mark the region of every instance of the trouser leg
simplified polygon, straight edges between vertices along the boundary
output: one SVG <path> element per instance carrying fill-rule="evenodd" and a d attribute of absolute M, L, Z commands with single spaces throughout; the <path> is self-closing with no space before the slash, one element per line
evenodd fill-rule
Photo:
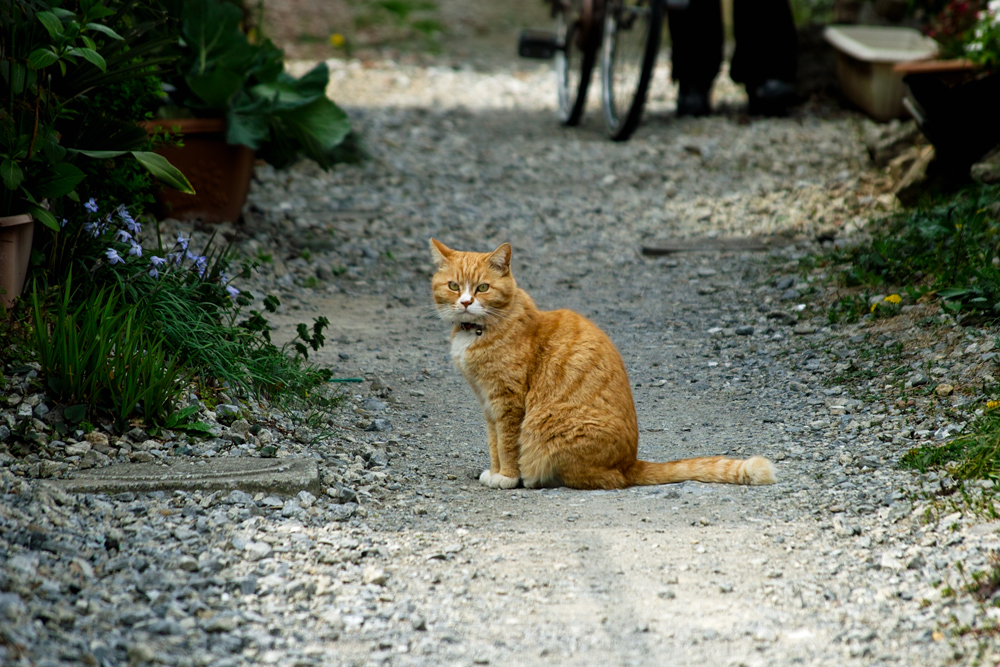
<path fill-rule="evenodd" d="M 793 82 L 796 74 L 797 36 L 788 0 L 733 0 L 735 49 L 731 65 L 730 76 L 735 81 L 748 84 L 755 84 L 774 79 L 787 82 Z"/>
<path fill-rule="evenodd" d="M 672 79 L 676 82 L 691 86 L 709 88 L 719 70 L 722 61 L 723 45 L 723 30 L 720 0 L 691 0 L 685 9 L 668 9 L 667 15 L 672 47 Z"/>

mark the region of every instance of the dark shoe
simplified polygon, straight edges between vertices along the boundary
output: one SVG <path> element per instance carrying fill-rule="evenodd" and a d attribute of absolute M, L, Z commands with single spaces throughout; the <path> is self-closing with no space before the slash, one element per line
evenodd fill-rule
<path fill-rule="evenodd" d="M 679 86 L 679 90 L 677 106 L 677 114 L 679 117 L 686 116 L 708 116 L 711 112 L 711 108 L 709 98 L 710 86 L 695 86 L 682 83 Z"/>
<path fill-rule="evenodd" d="M 796 101 L 796 93 L 794 85 L 789 82 L 776 79 L 770 79 L 758 84 L 746 84 L 749 101 L 749 115 L 780 116 L 787 115 L 789 109 Z"/>

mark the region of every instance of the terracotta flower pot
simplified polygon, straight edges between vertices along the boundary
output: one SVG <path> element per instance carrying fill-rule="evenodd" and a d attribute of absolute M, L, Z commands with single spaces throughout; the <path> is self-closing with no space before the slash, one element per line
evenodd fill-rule
<path fill-rule="evenodd" d="M 253 170 L 254 151 L 246 146 L 228 144 L 225 140 L 225 120 L 220 118 L 206 119 L 172 119 L 149 121 L 143 124 L 151 133 L 158 128 L 180 134 L 183 142 L 183 147 L 163 146 L 156 150 L 186 176 L 196 191 L 194 196 L 168 188 L 161 188 L 157 194 L 160 217 L 171 217 L 183 220 L 199 219 L 207 223 L 238 222 L 248 193 Z"/>
<path fill-rule="evenodd" d="M 0 288 L 5 292 L 0 294 L 0 304 L 9 309 L 21 293 L 24 283 L 30 258 L 34 228 L 34 220 L 30 213 L 16 216 L 0 217 Z"/>

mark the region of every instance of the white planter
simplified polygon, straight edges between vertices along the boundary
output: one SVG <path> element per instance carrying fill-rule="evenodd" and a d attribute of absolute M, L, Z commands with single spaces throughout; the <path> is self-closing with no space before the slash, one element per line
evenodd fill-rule
<path fill-rule="evenodd" d="M 876 120 L 887 121 L 904 115 L 902 74 L 893 70 L 897 63 L 934 58 L 938 52 L 938 46 L 935 41 L 912 29 L 895 27 L 842 25 L 827 27 L 824 32 L 825 39 L 836 49 L 838 78 L 845 96 Z"/>

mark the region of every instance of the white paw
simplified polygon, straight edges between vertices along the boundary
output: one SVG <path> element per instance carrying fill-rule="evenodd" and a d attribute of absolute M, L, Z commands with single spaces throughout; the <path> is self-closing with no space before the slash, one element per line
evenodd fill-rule
<path fill-rule="evenodd" d="M 520 481 L 520 477 L 510 477 L 497 473 L 491 473 L 490 470 L 485 470 L 480 477 L 480 482 L 491 488 L 497 488 L 508 489 L 516 487 Z"/>

